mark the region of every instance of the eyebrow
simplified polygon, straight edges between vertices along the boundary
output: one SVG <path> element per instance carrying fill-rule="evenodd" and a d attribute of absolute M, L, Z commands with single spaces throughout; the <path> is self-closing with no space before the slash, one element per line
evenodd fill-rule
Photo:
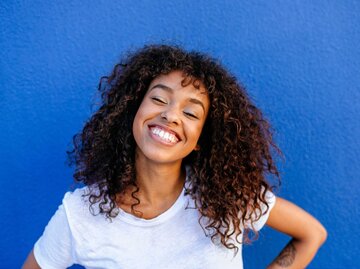
<path fill-rule="evenodd" d="M 161 84 L 157 84 L 153 86 L 150 90 L 150 91 L 154 89 L 155 88 L 159 88 L 171 93 L 175 92 L 174 91 L 173 89 L 165 85 Z M 189 98 L 188 101 L 192 103 L 200 105 L 203 109 L 205 112 L 205 107 L 203 103 L 199 100 L 194 98 Z"/>

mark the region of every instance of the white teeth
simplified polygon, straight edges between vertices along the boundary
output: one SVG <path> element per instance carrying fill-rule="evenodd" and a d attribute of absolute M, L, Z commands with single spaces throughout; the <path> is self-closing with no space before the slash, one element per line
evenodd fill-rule
<path fill-rule="evenodd" d="M 175 143 L 178 141 L 175 135 L 171 133 L 169 133 L 161 129 L 154 127 L 156 128 L 151 128 L 151 132 L 164 140 L 168 142 Z"/>

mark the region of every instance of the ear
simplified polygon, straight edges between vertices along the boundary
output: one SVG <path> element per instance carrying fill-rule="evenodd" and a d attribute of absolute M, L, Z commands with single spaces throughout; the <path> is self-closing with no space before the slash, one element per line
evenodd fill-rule
<path fill-rule="evenodd" d="M 197 144 L 194 149 L 194 151 L 199 151 L 200 149 L 200 145 Z"/>

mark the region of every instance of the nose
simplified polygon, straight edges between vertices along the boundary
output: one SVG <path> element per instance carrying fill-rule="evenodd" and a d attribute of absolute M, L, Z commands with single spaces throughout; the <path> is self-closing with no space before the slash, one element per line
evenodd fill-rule
<path fill-rule="evenodd" d="M 169 108 L 165 110 L 160 114 L 161 118 L 169 123 L 179 124 L 180 122 L 180 117 L 179 113 L 181 113 L 174 107 L 167 107 Z"/>

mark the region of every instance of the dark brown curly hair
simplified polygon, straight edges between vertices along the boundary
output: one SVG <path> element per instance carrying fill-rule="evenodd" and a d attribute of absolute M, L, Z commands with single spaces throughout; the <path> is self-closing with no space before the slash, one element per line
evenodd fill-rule
<path fill-rule="evenodd" d="M 235 236 L 237 243 L 240 235 L 244 234 L 245 240 L 250 238 L 249 234 L 241 229 L 234 229 L 230 227 L 242 227 L 247 223 L 253 223 L 261 216 L 254 211 L 260 210 L 262 216 L 269 207 L 264 194 L 272 188 L 265 178 L 269 176 L 279 179 L 279 173 L 276 167 L 273 154 L 281 152 L 273 141 L 271 129 L 268 122 L 250 100 L 243 86 L 213 58 L 199 52 L 188 52 L 177 46 L 161 45 L 148 45 L 126 57 L 123 62 L 115 66 L 111 75 L 102 77 L 98 88 L 101 94 L 101 102 L 99 108 L 86 123 L 82 131 L 73 137 L 74 148 L 67 153 L 71 164 L 75 165 L 74 177 L 76 182 L 82 182 L 90 188 L 88 198 L 91 204 L 90 209 L 96 204 L 100 213 L 111 219 L 117 215 L 116 195 L 133 185 L 137 189 L 131 194 L 137 202 L 132 208 L 141 203 L 134 193 L 139 190 L 136 184 L 135 157 L 136 144 L 132 132 L 132 126 L 135 115 L 152 80 L 161 74 L 166 74 L 176 70 L 182 71 L 187 78 L 192 78 L 192 83 L 200 81 L 208 91 L 210 102 L 210 109 L 199 142 L 201 150 L 193 152 L 183 160 L 183 165 L 190 165 L 193 172 L 188 177 L 191 183 L 186 191 L 194 200 L 197 208 L 201 214 L 200 219 L 206 217 L 209 221 L 204 229 L 211 232 L 211 239 L 218 238 L 224 246 L 230 249 L 239 249 L 228 238 Z"/>

